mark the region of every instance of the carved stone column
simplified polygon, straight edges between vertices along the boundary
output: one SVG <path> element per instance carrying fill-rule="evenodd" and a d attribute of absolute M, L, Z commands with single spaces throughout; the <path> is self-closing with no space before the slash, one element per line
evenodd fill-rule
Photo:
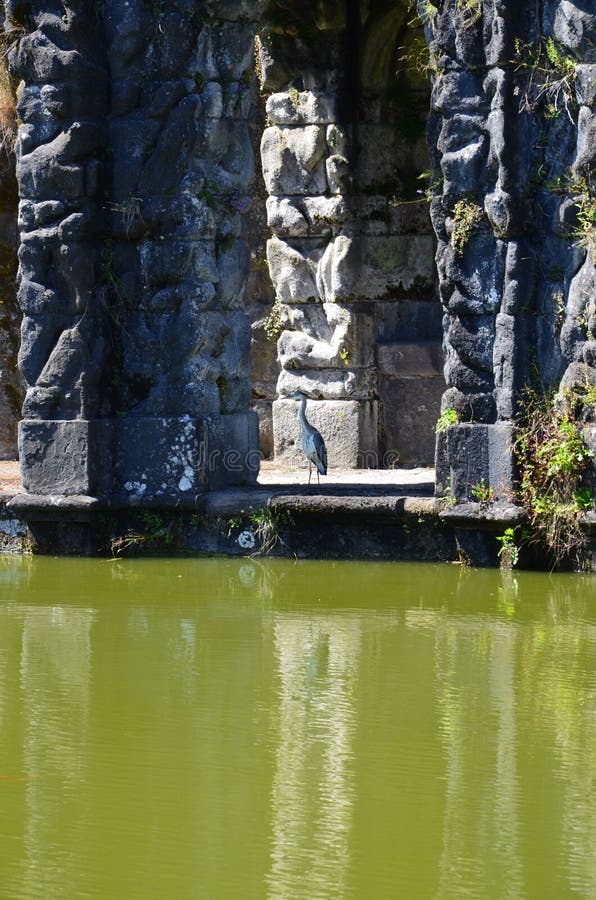
<path fill-rule="evenodd" d="M 23 396 L 22 381 L 18 371 L 17 362 L 21 316 L 16 297 L 17 247 L 17 189 L 16 185 L 14 143 L 16 136 L 16 119 L 15 100 L 4 62 L 0 67 L 0 459 L 14 460 L 17 456 L 17 429 Z"/>
<path fill-rule="evenodd" d="M 359 4 L 327 2 L 308 15 L 299 3 L 290 4 L 292 35 L 276 19 L 262 35 L 260 65 L 269 126 L 264 131 L 261 153 L 271 237 L 268 247 L 269 269 L 278 299 L 274 308 L 281 331 L 277 347 L 281 370 L 276 387 L 280 398 L 274 405 L 275 456 L 293 465 L 302 460 L 296 405 L 285 398 L 298 388 L 312 398 L 307 411 L 327 442 L 330 465 L 356 467 L 409 464 L 422 454 L 407 431 L 413 420 L 418 431 L 428 431 L 427 444 L 433 444 L 440 394 L 444 385 L 434 362 L 440 358 L 440 325 L 433 267 L 434 240 L 423 200 L 416 194 L 421 173 L 428 168 L 424 129 L 428 89 L 423 79 L 421 88 L 401 58 L 411 31 L 407 2 Z M 419 364 L 411 364 L 415 355 L 425 357 Z"/>
<path fill-rule="evenodd" d="M 99 237 L 105 228 L 102 204 L 102 159 L 105 149 L 105 117 L 107 112 L 108 78 L 97 22 L 84 3 L 59 4 L 49 1 L 32 4 L 6 3 L 7 22 L 17 40 L 9 54 L 11 72 L 20 82 L 17 111 L 19 119 L 16 172 L 19 186 L 19 302 L 23 315 L 19 364 L 27 386 L 19 437 L 19 450 L 25 488 L 34 493 L 88 494 L 103 490 L 103 466 L 95 458 L 100 448 L 101 383 L 107 356 L 106 332 L 100 294 Z"/>
<path fill-rule="evenodd" d="M 263 33 L 259 63 L 263 90 L 269 94 L 266 108 L 269 125 L 264 131 L 261 147 L 263 174 L 269 197 L 267 203 L 268 223 L 274 235 L 268 242 L 268 263 L 277 298 L 274 310 L 282 330 L 278 342 L 278 358 L 281 368 L 277 386 L 279 398 L 273 405 L 275 457 L 293 465 L 302 460 L 295 402 L 283 399 L 297 389 L 314 399 L 308 405 L 309 417 L 325 436 L 331 465 L 356 466 L 369 452 L 376 455 L 378 435 L 377 406 L 375 391 L 373 318 L 355 278 L 353 259 L 355 248 L 350 230 L 347 196 L 350 192 L 353 169 L 350 117 L 339 110 L 346 90 L 347 43 L 346 21 L 343 3 L 328 3 L 308 17 L 298 4 L 287 13 L 302 22 L 305 32 L 297 41 L 283 35 L 283 29 Z"/>
<path fill-rule="evenodd" d="M 257 417 L 248 411 L 250 325 L 241 308 L 248 252 L 241 236 L 241 215 L 248 207 L 247 185 L 253 173 L 253 159 L 245 121 L 250 100 L 254 31 L 261 4 L 228 0 L 194 5 L 178 0 L 167 4 L 112 0 L 90 6 L 81 0 L 58 3 L 47 0 L 9 9 L 9 21 L 20 15 L 21 38 L 10 59 L 13 72 L 22 79 L 17 173 L 21 196 L 20 301 L 25 315 L 20 360 L 28 386 L 20 442 L 24 482 L 30 493 L 121 494 L 131 497 L 182 498 L 214 485 L 252 481 L 258 469 Z"/>
<path fill-rule="evenodd" d="M 475 4 L 446 0 L 430 18 L 426 4 L 418 4 L 426 25 L 434 74 L 429 135 L 437 195 L 430 208 L 438 240 L 437 263 L 443 307 L 447 389 L 442 409 L 455 409 L 459 422 L 439 437 L 437 451 L 437 492 L 450 490 L 457 499 L 469 498 L 475 484 L 491 485 L 497 497 L 510 497 L 514 486 L 513 422 L 524 387 L 529 384 L 549 389 L 569 382 L 573 360 L 591 366 L 588 297 L 594 296 L 593 266 L 577 228 L 582 204 L 593 203 L 593 89 L 588 88 L 593 67 L 595 16 L 570 3 L 497 0 Z M 579 319 L 584 319 L 587 327 L 581 334 Z"/>
<path fill-rule="evenodd" d="M 105 18 L 112 97 L 109 144 L 113 154 L 110 206 L 112 231 L 104 250 L 104 269 L 110 282 L 110 310 L 115 358 L 115 374 L 109 387 L 116 416 L 115 469 L 118 490 L 188 495 L 205 487 L 254 479 L 258 470 L 258 436 L 256 415 L 247 411 L 250 400 L 250 323 L 241 305 L 248 268 L 248 249 L 241 235 L 241 217 L 251 204 L 246 190 L 255 168 L 246 122 L 252 96 L 255 18 L 259 16 L 259 3 L 223 2 L 197 5 L 191 12 L 186 2 L 150 6 L 140 0 L 126 4 L 106 0 Z"/>

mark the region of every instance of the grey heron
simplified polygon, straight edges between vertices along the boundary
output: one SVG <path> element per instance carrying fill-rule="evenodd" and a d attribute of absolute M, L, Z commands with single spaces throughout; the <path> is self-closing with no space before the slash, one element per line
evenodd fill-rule
<path fill-rule="evenodd" d="M 312 465 L 314 464 L 317 470 L 317 477 L 319 485 L 320 483 L 320 475 L 327 475 L 327 450 L 322 436 L 318 430 L 307 421 L 306 414 L 306 408 L 307 398 L 301 391 L 297 391 L 290 395 L 290 399 L 296 399 L 301 401 L 299 416 L 300 415 L 302 447 L 309 463 L 309 477 L 308 484 L 310 484 L 312 471 Z"/>

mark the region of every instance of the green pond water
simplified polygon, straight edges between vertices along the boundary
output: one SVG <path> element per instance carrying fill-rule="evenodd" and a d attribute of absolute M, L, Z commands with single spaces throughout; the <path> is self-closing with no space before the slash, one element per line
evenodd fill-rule
<path fill-rule="evenodd" d="M 322 898 L 477 900 L 596 898 L 596 579 L 585 576 L 473 571 L 442 565 L 301 562 L 249 559 L 99 561 L 0 557 L 0 898 L 41 900 L 159 898 L 318 900 Z"/>

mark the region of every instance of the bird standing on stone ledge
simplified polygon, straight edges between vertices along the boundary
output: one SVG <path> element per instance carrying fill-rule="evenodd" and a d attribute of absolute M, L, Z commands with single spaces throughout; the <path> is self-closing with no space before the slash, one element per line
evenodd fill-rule
<path fill-rule="evenodd" d="M 318 483 L 320 484 L 320 475 L 327 475 L 327 450 L 322 436 L 319 431 L 308 422 L 306 418 L 306 408 L 307 398 L 301 391 L 297 391 L 290 395 L 289 399 L 296 399 L 301 401 L 300 413 L 302 447 L 309 463 L 309 477 L 308 484 L 310 485 L 312 470 L 312 464 L 316 465 Z"/>

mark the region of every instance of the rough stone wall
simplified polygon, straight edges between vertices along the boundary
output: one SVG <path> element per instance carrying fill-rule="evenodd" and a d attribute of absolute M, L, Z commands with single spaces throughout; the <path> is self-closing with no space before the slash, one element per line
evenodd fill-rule
<path fill-rule="evenodd" d="M 345 466 L 432 462 L 432 434 L 443 384 L 434 362 L 439 354 L 427 353 L 433 371 L 407 364 L 412 348 L 397 348 L 396 342 L 438 340 L 438 303 L 434 308 L 433 241 L 426 211 L 416 195 L 417 177 L 429 166 L 424 137 L 426 88 L 420 97 L 403 70 L 399 74 L 398 49 L 412 15 L 407 3 L 324 3 L 307 15 L 301 5 L 284 3 L 284 16 L 276 3 L 268 8 L 270 28 L 262 33 L 259 62 L 269 124 L 263 134 L 261 154 L 267 199 L 268 224 L 274 234 L 268 243 L 268 262 L 277 297 L 275 311 L 282 331 L 278 342 L 280 373 L 273 413 L 276 456 L 295 463 L 300 459 L 295 403 L 284 398 L 299 389 L 315 400 L 309 404 L 309 414 L 325 436 L 332 464 Z M 427 458 L 420 459 L 420 447 L 413 449 L 410 428 L 403 429 L 403 408 L 414 406 L 426 412 L 421 395 L 421 383 L 429 375 L 433 379 L 430 421 L 425 421 Z"/>
<path fill-rule="evenodd" d="M 490 484 L 498 496 L 509 496 L 513 487 L 512 421 L 525 385 L 549 387 L 567 386 L 578 377 L 594 384 L 594 244 L 589 251 L 589 228 L 581 234 L 586 210 L 594 210 L 594 80 L 596 53 L 596 15 L 587 3 L 497 0 L 469 3 L 444 0 L 430 16 L 427 3 L 417 4 L 425 21 L 434 73 L 429 135 L 436 196 L 430 207 L 438 242 L 437 263 L 444 314 L 445 373 L 448 385 L 442 407 L 455 409 L 460 422 L 439 438 L 437 457 L 437 488 L 463 500 L 478 483 Z"/>
<path fill-rule="evenodd" d="M 133 495 L 186 494 L 206 485 L 254 478 L 255 419 L 249 412 L 249 322 L 241 307 L 248 262 L 246 243 L 241 239 L 241 215 L 248 207 L 247 185 L 253 174 L 253 156 L 246 125 L 253 60 L 254 20 L 260 14 L 260 3 L 226 0 L 210 3 L 106 0 L 99 4 L 46 2 L 9 4 L 7 21 L 23 30 L 10 61 L 13 74 L 21 79 L 17 174 L 20 192 L 20 304 L 25 314 L 19 364 L 28 384 L 20 446 L 25 483 L 30 491 L 73 493 L 124 492 Z"/>
<path fill-rule="evenodd" d="M 5 67 L 0 62 L 0 459 L 15 459 L 17 455 L 17 426 L 20 415 L 23 393 L 21 378 L 18 371 L 17 362 L 21 316 L 16 298 L 17 246 L 17 194 L 15 172 L 14 144 L 16 136 L 16 115 L 14 94 Z"/>

